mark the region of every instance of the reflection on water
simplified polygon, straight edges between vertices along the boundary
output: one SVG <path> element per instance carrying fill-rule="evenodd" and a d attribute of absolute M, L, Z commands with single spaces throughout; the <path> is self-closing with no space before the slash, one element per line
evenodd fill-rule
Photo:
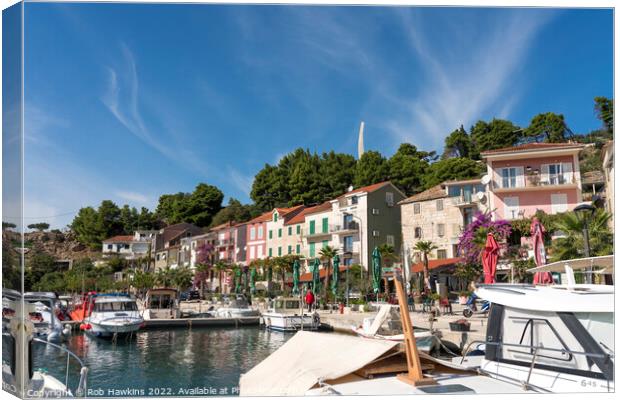
<path fill-rule="evenodd" d="M 111 396 L 124 394 L 108 389 L 134 390 L 123 395 L 193 395 L 178 391 L 196 388 L 227 388 L 231 395 L 237 387 L 240 374 L 245 373 L 286 342 L 293 335 L 267 331 L 256 327 L 239 329 L 209 328 L 154 330 L 141 332 L 128 342 L 120 337 L 117 344 L 76 333 L 67 341 L 67 347 L 81 358 L 89 369 L 88 384 L 90 396 Z M 35 367 L 42 368 L 64 382 L 67 358 L 57 350 L 36 343 L 34 350 Z M 69 387 L 75 388 L 80 368 L 73 362 Z"/>

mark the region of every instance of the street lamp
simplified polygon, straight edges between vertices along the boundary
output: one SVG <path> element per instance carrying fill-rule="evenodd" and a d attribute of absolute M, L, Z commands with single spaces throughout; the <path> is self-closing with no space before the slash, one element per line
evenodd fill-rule
<path fill-rule="evenodd" d="M 582 203 L 573 209 L 578 219 L 582 222 L 582 230 L 584 238 L 584 254 L 586 258 L 590 258 L 590 251 L 589 238 L 588 223 L 589 219 L 593 216 L 596 209 L 591 204 L 587 203 Z M 586 270 L 586 283 L 591 284 L 592 282 L 592 267 L 588 267 Z"/>

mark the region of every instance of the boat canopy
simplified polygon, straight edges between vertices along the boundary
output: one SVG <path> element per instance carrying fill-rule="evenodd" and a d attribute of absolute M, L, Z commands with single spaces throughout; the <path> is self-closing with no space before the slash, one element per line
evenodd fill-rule
<path fill-rule="evenodd" d="M 574 270 L 580 270 L 590 268 L 603 268 L 595 273 L 613 274 L 614 266 L 614 255 L 606 255 L 608 256 L 603 256 L 566 260 L 559 261 L 526 270 L 530 273 L 543 272 L 565 272 L 567 266 Z"/>
<path fill-rule="evenodd" d="M 281 347 L 247 373 L 242 375 L 240 379 L 240 396 L 301 396 L 321 382 L 339 379 L 356 371 L 389 352 L 397 346 L 397 342 L 367 339 L 344 335 L 327 335 L 319 333 L 306 331 L 299 331 Z"/>
<path fill-rule="evenodd" d="M 493 303 L 521 309 L 546 312 L 614 312 L 614 287 L 609 285 L 579 285 L 569 286 L 557 285 L 545 286 L 498 284 L 480 285 L 476 291 L 476 296 Z"/>

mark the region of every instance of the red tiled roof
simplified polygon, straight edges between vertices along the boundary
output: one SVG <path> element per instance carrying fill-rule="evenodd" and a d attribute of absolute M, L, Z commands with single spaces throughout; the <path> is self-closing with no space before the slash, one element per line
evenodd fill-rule
<path fill-rule="evenodd" d="M 347 192 L 337 198 L 342 198 L 342 197 L 356 193 L 366 192 L 369 193 L 373 192 L 391 183 L 390 181 L 386 181 L 382 182 L 366 186 L 355 189 L 349 192 Z"/>
<path fill-rule="evenodd" d="M 102 242 L 105 243 L 112 243 L 129 242 L 133 242 L 134 240 L 134 236 L 132 235 L 118 235 L 107 239 Z"/>
<path fill-rule="evenodd" d="M 305 220 L 305 216 L 309 214 L 330 210 L 332 208 L 330 200 L 319 205 L 314 206 L 305 208 L 304 210 L 285 222 L 284 225 L 289 225 L 303 223 Z"/>
<path fill-rule="evenodd" d="M 456 180 L 445 181 L 441 184 L 444 185 L 448 186 L 450 185 L 454 185 L 475 183 L 479 183 L 481 182 L 481 178 L 474 178 L 476 179 Z"/>
<path fill-rule="evenodd" d="M 581 148 L 585 146 L 577 143 L 529 143 L 523 145 L 507 147 L 492 150 L 488 150 L 481 153 L 482 156 L 506 152 L 518 152 L 523 151 L 546 150 L 552 149 L 571 148 Z"/>
<path fill-rule="evenodd" d="M 464 261 L 464 258 L 456 257 L 458 258 L 453 258 L 439 259 L 429 260 L 429 271 L 437 268 L 446 266 L 455 265 Z M 411 266 L 411 273 L 421 273 L 424 269 L 424 265 L 423 261 Z"/>
<path fill-rule="evenodd" d="M 443 184 L 440 184 L 420 193 L 414 195 L 398 203 L 400 204 L 404 204 L 421 201 L 425 201 L 437 199 L 447 197 L 446 191 L 443 187 Z"/>
<path fill-rule="evenodd" d="M 224 223 L 211 228 L 211 230 L 215 231 L 232 227 L 235 225 L 235 222 L 230 221 L 225 223 Z"/>
<path fill-rule="evenodd" d="M 281 218 L 285 218 L 289 216 L 289 214 L 294 213 L 296 213 L 304 209 L 305 207 L 302 203 L 301 205 L 297 205 L 292 207 L 284 208 L 276 208 Z"/>
<path fill-rule="evenodd" d="M 271 220 L 272 216 L 272 211 L 268 211 L 270 212 L 266 212 L 259 216 L 249 221 L 248 220 L 248 224 L 259 223 L 263 222 L 267 222 Z"/>

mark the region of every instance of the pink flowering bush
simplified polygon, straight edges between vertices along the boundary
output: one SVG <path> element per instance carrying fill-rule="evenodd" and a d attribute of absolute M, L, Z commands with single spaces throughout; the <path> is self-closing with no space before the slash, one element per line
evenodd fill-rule
<path fill-rule="evenodd" d="M 510 235 L 512 231 L 511 224 L 505 220 L 497 220 L 493 221 L 491 212 L 483 213 L 479 211 L 475 213 L 473 220 L 464 230 L 459 238 L 458 248 L 460 253 L 465 259 L 465 264 L 472 264 L 481 265 L 481 254 L 485 245 L 488 233 L 492 233 L 498 244 L 503 245 Z"/>

